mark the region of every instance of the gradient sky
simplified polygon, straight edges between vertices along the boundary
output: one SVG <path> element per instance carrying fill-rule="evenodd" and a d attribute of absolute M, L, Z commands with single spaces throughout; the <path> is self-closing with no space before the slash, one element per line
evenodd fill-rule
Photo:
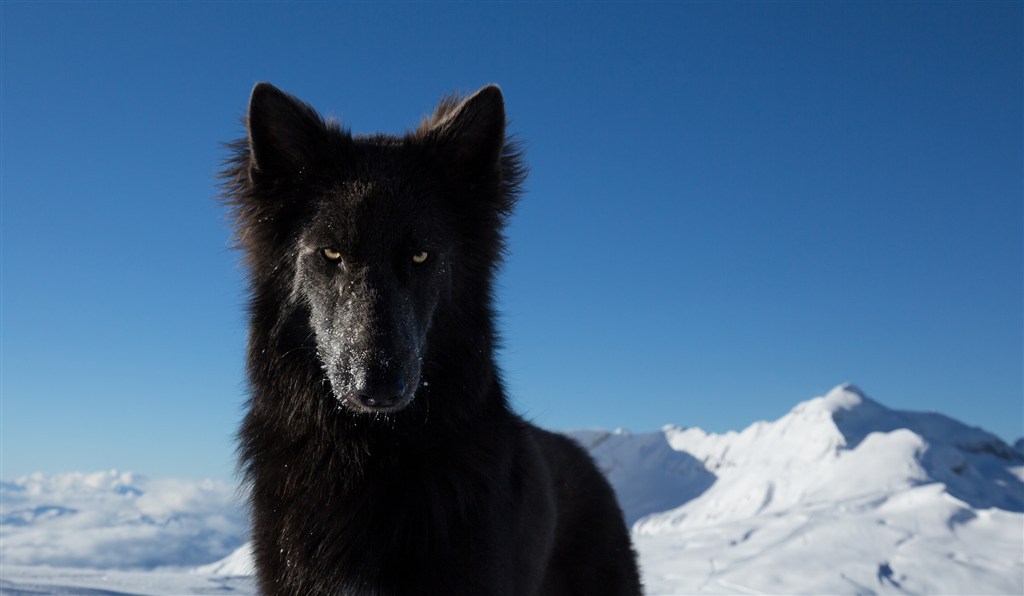
<path fill-rule="evenodd" d="M 244 403 L 245 286 L 223 210 L 215 201 L 222 142 L 238 137 L 250 88 L 267 80 L 339 118 L 355 132 L 401 132 L 415 125 L 445 93 L 497 82 L 504 90 L 512 129 L 525 143 L 532 173 L 510 233 L 511 254 L 500 282 L 502 365 L 516 408 L 545 427 L 654 430 L 667 423 L 724 431 L 780 416 L 796 404 L 849 380 L 889 407 L 940 411 L 1011 440 L 1024 434 L 1024 244 L 1022 3 L 894 3 L 478 4 L 4 3 L 0 7 L 0 192 L 2 196 L 0 475 L 124 468 L 155 476 L 230 477 L 234 467 L 233 437 Z"/>

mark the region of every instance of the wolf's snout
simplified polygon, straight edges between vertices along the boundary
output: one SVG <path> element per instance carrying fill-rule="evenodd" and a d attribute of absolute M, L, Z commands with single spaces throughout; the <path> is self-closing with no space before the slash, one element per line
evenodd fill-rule
<path fill-rule="evenodd" d="M 407 388 L 404 376 L 396 376 L 396 377 L 375 382 L 364 383 L 355 388 L 355 394 L 360 404 L 371 409 L 386 409 L 391 408 L 399 404 L 405 396 Z"/>

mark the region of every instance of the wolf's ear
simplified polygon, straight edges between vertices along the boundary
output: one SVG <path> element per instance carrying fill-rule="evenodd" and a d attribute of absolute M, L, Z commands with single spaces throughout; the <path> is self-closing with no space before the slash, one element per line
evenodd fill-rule
<path fill-rule="evenodd" d="M 326 128 L 322 119 L 312 107 L 268 83 L 262 82 L 256 84 L 251 94 L 247 122 L 252 169 L 257 173 L 270 175 L 282 175 L 298 172 L 318 150 L 324 139 Z"/>
<path fill-rule="evenodd" d="M 469 171 L 490 173 L 497 171 L 505 138 L 505 128 L 506 124 L 503 97 L 499 88 L 495 85 L 490 85 L 481 89 L 457 105 L 451 99 L 443 101 L 434 116 L 430 131 L 448 150 L 460 168 L 473 168 Z"/>

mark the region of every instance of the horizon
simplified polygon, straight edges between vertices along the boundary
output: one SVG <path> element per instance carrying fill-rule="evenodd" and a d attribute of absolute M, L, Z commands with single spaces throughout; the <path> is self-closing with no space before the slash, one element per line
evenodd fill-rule
<path fill-rule="evenodd" d="M 1022 573 L 1006 573 L 1024 567 L 1024 482 L 1021 447 L 1008 454 L 979 432 L 962 424 L 880 408 L 848 387 L 832 391 L 824 399 L 739 435 L 711 437 L 690 430 L 669 429 L 657 436 L 580 431 L 569 435 L 590 453 L 615 492 L 638 555 L 648 592 L 691 594 L 713 587 L 772 593 L 862 593 L 877 580 L 879 592 L 891 587 L 900 593 L 1021 593 Z M 98 472 L 33 477 L 0 484 L 0 497 L 5 505 L 5 578 L 8 588 L 68 593 L 93 587 L 135 593 L 145 589 L 169 594 L 252 593 L 253 556 L 244 489 L 225 481 L 156 479 L 137 474 Z"/>
<path fill-rule="evenodd" d="M 980 430 L 1019 452 L 1024 444 L 1024 434 L 1015 438 L 1010 439 L 1000 436 L 985 428 L 950 416 L 943 412 L 935 410 L 907 410 L 891 407 L 883 401 L 879 401 L 854 383 L 843 382 L 820 394 L 796 401 L 786 410 L 775 417 L 755 420 L 740 427 L 717 430 L 710 430 L 699 425 L 680 425 L 669 422 L 658 428 L 640 430 L 618 427 L 572 427 L 552 429 L 567 434 L 596 432 L 632 436 L 655 434 L 663 434 L 669 431 L 686 431 L 697 430 L 712 436 L 720 437 L 731 434 L 741 434 L 752 427 L 765 423 L 772 424 L 777 423 L 800 407 L 814 401 L 826 399 L 840 391 L 851 392 L 862 398 L 879 405 L 886 411 L 897 415 L 912 414 L 937 415 L 963 425 L 966 429 Z M 38 470 L 23 474 L 0 477 L 3 481 L 16 481 L 34 477 L 48 478 L 66 476 L 125 475 L 152 480 L 210 480 L 229 483 L 241 477 L 239 472 L 218 477 L 155 475 L 143 469 L 108 468 L 43 471 Z"/>
<path fill-rule="evenodd" d="M 78 4 L 3 2 L 0 13 L 0 477 L 116 468 L 153 476 L 233 478 L 236 433 L 245 400 L 246 284 L 215 179 L 256 81 L 269 81 L 358 133 L 408 131 L 447 94 L 498 82 L 504 92 L 511 133 L 524 144 L 530 176 L 507 232 L 509 253 L 495 289 L 502 346 L 498 361 L 512 405 L 527 418 L 552 429 L 623 428 L 642 433 L 673 424 L 719 433 L 782 416 L 793 406 L 849 382 L 892 410 L 936 411 L 1012 443 L 1024 435 L 1024 9 L 1020 3 L 550 5 Z"/>

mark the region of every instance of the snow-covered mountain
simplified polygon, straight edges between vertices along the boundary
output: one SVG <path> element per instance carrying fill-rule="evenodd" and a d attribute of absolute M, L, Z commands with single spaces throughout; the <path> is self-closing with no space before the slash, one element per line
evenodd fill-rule
<path fill-rule="evenodd" d="M 653 435 L 602 433 L 576 434 L 589 447 L 614 484 L 633 527 L 648 589 L 653 593 L 761 592 L 778 593 L 889 593 L 1024 594 L 1024 456 L 993 435 L 938 414 L 893 411 L 873 401 L 851 385 L 844 385 L 823 396 L 800 404 L 776 422 L 757 422 L 744 430 L 720 435 L 670 426 Z M 670 501 L 672 493 L 683 497 L 673 506 L 654 511 Z"/>
<path fill-rule="evenodd" d="M 1024 594 L 1024 439 L 1011 447 L 993 435 L 939 414 L 894 411 L 868 398 L 853 386 L 843 385 L 823 396 L 801 403 L 777 421 L 755 423 L 743 431 L 718 434 L 670 426 L 657 433 L 578 431 L 568 433 L 587 447 L 612 482 L 633 532 L 649 594 L 734 593 L 887 593 Z M 243 539 L 244 521 L 231 488 L 217 484 L 146 480 L 138 476 L 107 473 L 98 475 L 34 476 L 0 484 L 0 592 L 77 588 L 144 593 L 241 593 L 250 591 L 251 556 L 246 544 L 217 561 Z M 81 567 L 147 568 L 209 563 L 183 572 L 83 572 Z M 77 568 L 41 570 L 40 564 Z"/>

